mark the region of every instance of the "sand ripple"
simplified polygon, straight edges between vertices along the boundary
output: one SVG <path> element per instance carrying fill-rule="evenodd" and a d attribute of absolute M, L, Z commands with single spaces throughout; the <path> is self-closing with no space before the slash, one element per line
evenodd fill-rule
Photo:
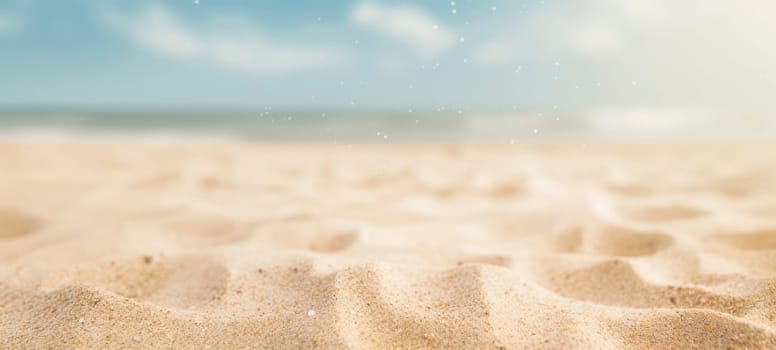
<path fill-rule="evenodd" d="M 575 147 L 405 146 L 103 145 L 29 145 L 0 145 L 0 348 L 469 348 L 473 349 L 564 348 L 776 348 L 776 218 L 772 217 L 776 183 L 768 175 L 771 155 L 759 148 L 710 146 L 656 147 Z M 713 150 L 726 164 L 693 159 Z"/>

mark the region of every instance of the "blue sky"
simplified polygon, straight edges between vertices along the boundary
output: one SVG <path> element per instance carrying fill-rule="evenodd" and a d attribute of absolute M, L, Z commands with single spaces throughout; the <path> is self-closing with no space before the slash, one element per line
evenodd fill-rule
<path fill-rule="evenodd" d="M 609 0 L 431 1 L 298 1 L 188 0 L 183 1 L 1 0 L 0 5 L 0 106 L 194 107 L 361 108 L 426 109 L 443 107 L 448 109 L 573 108 L 624 106 L 695 106 L 759 110 L 770 109 L 774 96 L 776 45 L 770 37 L 775 31 L 776 6 L 767 0 L 753 0 L 744 6 L 728 1 Z"/>

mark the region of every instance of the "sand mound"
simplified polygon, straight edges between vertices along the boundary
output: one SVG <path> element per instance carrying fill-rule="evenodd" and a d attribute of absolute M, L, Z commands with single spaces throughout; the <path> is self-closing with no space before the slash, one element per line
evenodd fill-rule
<path fill-rule="evenodd" d="M 496 348 L 776 348 L 776 218 L 766 214 L 775 212 L 776 178 L 765 176 L 774 155 L 757 147 L 688 146 L 680 147 L 472 146 L 172 145 L 0 144 L 0 348 Z M 726 160 L 717 167 L 694 156 L 711 152 Z"/>

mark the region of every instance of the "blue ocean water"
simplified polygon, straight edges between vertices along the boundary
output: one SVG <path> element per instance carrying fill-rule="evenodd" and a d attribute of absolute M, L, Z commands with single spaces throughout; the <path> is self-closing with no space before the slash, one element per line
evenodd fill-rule
<path fill-rule="evenodd" d="M 213 140 L 228 139 L 264 142 L 469 142 L 514 143 L 537 140 L 616 140 L 647 139 L 753 139 L 776 140 L 776 118 L 759 114 L 733 116 L 694 111 L 655 109 L 625 109 L 582 111 L 501 111 L 473 112 L 437 110 L 419 111 L 366 110 L 362 111 L 314 110 L 220 110 L 56 109 L 0 109 L 0 139 L 124 139 L 161 141 L 176 140 Z"/>

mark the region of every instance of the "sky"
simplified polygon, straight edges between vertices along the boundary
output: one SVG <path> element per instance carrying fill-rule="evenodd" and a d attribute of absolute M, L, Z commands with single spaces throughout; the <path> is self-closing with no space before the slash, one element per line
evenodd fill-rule
<path fill-rule="evenodd" d="M 776 2 L 769 0 L 732 1 L 726 0 L 574 0 L 338 1 L 184 0 L 174 1 L 0 0 L 0 107 L 30 106 L 35 107 L 310 108 L 466 109 L 595 108 L 626 106 L 709 108 L 724 110 L 771 111 L 776 100 L 776 20 Z"/>

